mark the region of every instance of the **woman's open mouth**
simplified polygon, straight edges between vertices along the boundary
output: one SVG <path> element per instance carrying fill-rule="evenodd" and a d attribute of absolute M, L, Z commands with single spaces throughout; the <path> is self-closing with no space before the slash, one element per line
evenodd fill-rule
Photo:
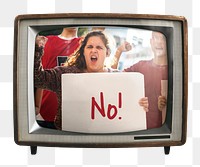
<path fill-rule="evenodd" d="M 91 60 L 92 62 L 96 62 L 98 60 L 97 56 L 93 56 L 95 55 L 91 56 Z"/>

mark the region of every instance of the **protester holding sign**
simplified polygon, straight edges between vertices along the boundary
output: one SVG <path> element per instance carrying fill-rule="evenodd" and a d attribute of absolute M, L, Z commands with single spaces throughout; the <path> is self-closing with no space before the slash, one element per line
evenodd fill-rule
<path fill-rule="evenodd" d="M 47 89 L 56 92 L 58 99 L 58 112 L 56 117 L 55 124 L 58 129 L 62 129 L 61 108 L 61 75 L 65 73 L 85 73 L 108 72 L 113 72 L 117 71 L 110 68 L 106 68 L 104 65 L 105 58 L 108 56 L 108 49 L 109 51 L 108 41 L 104 34 L 101 32 L 95 31 L 87 34 L 83 41 L 81 46 L 79 50 L 70 59 L 67 66 L 62 66 L 51 69 L 43 70 L 43 68 L 41 64 L 41 60 L 43 53 L 43 48 L 45 44 L 45 43 L 40 42 L 46 37 L 38 38 L 37 37 L 36 43 L 35 58 L 34 71 L 35 87 L 40 87 L 38 88 Z M 146 109 L 147 111 L 148 106 L 148 102 L 147 98 L 142 98 L 140 101 L 140 105 Z"/>

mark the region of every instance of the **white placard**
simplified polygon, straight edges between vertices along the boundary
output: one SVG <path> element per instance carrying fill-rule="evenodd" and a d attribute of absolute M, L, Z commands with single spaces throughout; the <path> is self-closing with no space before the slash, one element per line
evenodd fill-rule
<path fill-rule="evenodd" d="M 126 72 L 120 73 L 93 73 L 71 74 L 63 74 L 62 77 L 62 130 L 67 131 L 79 132 L 92 133 L 109 133 L 126 132 L 146 129 L 146 114 L 142 107 L 138 103 L 141 98 L 144 97 L 144 78 L 142 74 L 138 73 Z"/>

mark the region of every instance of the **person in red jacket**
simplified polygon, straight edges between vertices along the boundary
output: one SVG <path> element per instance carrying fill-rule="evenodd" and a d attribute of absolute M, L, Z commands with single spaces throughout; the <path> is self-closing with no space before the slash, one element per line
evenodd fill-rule
<path fill-rule="evenodd" d="M 42 64 L 44 69 L 49 69 L 53 68 L 57 66 L 63 66 L 70 56 L 72 55 L 78 50 L 81 43 L 82 39 L 81 37 L 77 37 L 77 32 L 78 28 L 63 28 L 62 34 L 58 35 L 52 35 L 46 36 L 46 40 L 47 40 L 46 44 L 44 48 L 44 54 L 42 58 Z M 47 90 L 43 90 L 39 88 L 36 91 L 36 97 L 35 101 L 36 109 L 36 118 L 39 124 L 40 125 L 44 127 L 54 128 L 54 122 L 57 111 L 58 106 L 58 102 L 57 97 L 55 93 Z"/>

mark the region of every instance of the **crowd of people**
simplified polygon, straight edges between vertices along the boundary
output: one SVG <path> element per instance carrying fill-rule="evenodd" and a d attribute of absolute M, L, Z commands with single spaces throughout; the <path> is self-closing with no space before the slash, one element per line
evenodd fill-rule
<path fill-rule="evenodd" d="M 61 75 L 65 73 L 115 72 L 120 72 L 117 68 L 120 57 L 122 53 L 134 49 L 131 44 L 125 41 L 120 46 L 116 48 L 112 63 L 110 67 L 105 66 L 105 59 L 110 56 L 109 40 L 103 30 L 94 30 L 88 33 L 83 37 L 77 37 L 78 28 L 64 28 L 61 34 L 57 36 L 37 36 L 36 41 L 34 67 L 35 99 L 36 113 L 38 122 L 41 126 L 58 129 L 62 129 L 62 118 L 61 105 L 62 101 L 61 96 Z M 166 112 L 167 96 L 162 93 L 163 86 L 161 81 L 168 81 L 167 64 L 167 51 L 166 38 L 162 33 L 153 31 L 151 36 L 150 43 L 154 56 L 152 60 L 143 60 L 123 70 L 123 72 L 139 72 L 144 75 L 145 97 L 141 97 L 138 102 L 146 113 L 147 129 L 161 127 L 165 118 L 164 112 Z M 61 58 L 64 62 L 60 63 Z"/>

